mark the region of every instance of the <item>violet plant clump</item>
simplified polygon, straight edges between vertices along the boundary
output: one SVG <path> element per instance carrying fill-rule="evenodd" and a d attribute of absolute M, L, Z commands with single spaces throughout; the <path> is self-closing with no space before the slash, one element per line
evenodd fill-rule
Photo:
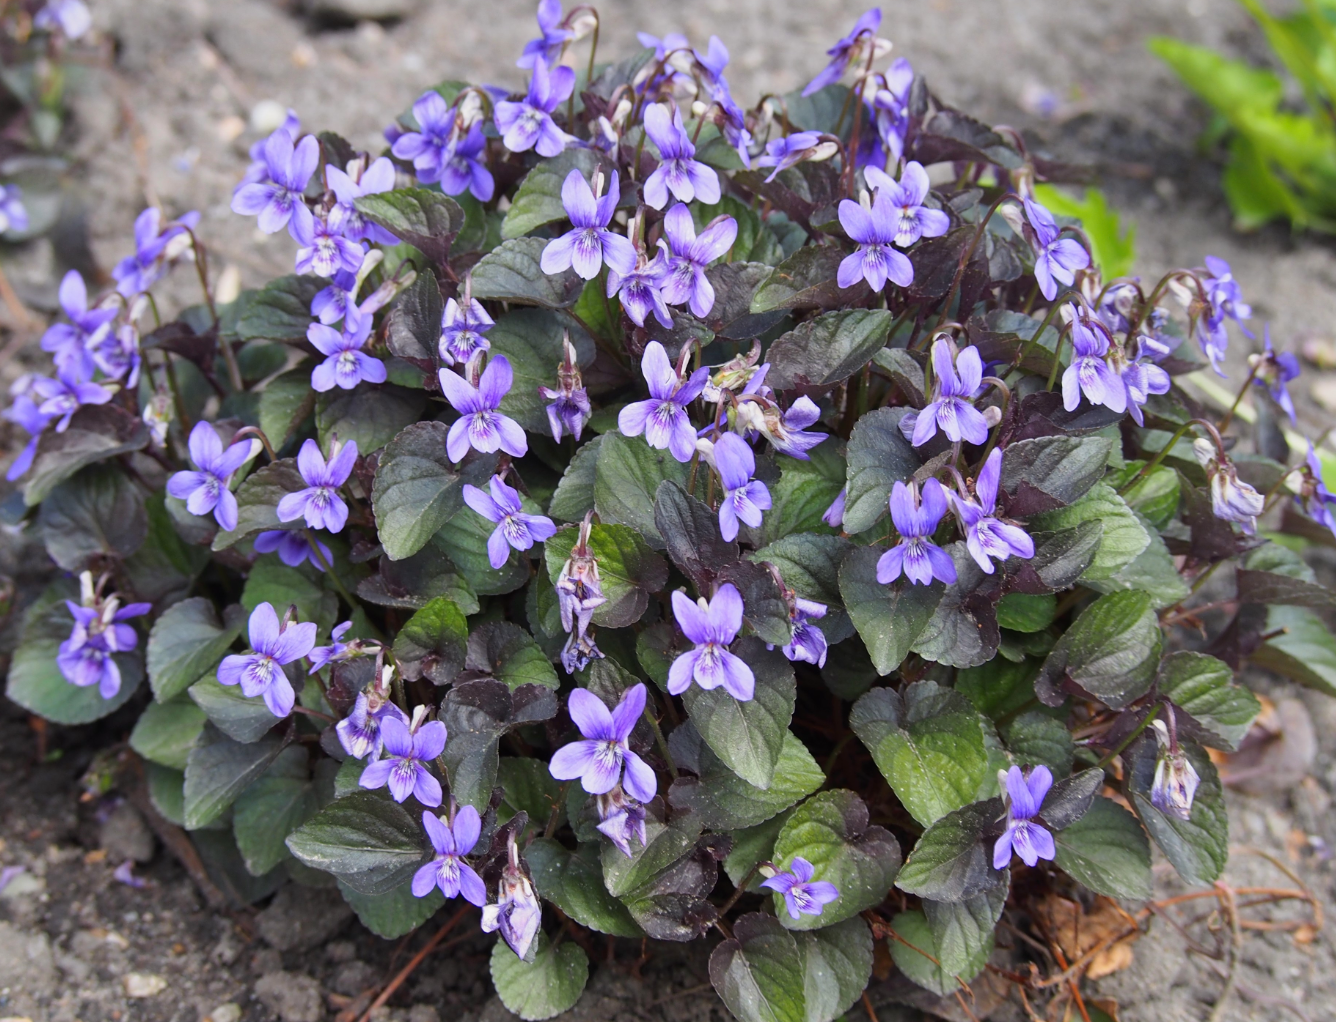
<path fill-rule="evenodd" d="M 189 211 L 145 210 L 105 295 L 67 276 L 38 367 L 11 387 L 8 524 L 28 526 L 64 574 L 27 611 L 8 674 L 8 698 L 56 724 L 85 724 L 130 707 L 136 782 L 211 862 L 243 863 L 261 892 L 317 869 L 377 934 L 403 938 L 452 898 L 470 924 L 497 935 L 490 976 L 505 1006 L 529 1019 L 572 1009 L 590 968 L 631 967 L 660 943 L 712 939 L 711 981 L 741 1022 L 781 1017 L 831 1022 L 868 994 L 958 1011 L 961 984 L 1025 982 L 1031 1005 L 1061 1018 L 1072 985 L 1015 978 L 1050 969 L 1028 898 L 1077 890 L 1138 901 L 1152 896 L 1151 841 L 1190 885 L 1215 882 L 1230 852 L 1217 754 L 1246 741 L 1260 704 L 1238 677 L 1245 666 L 1328 687 L 1336 643 L 1312 608 L 1335 601 L 1301 557 L 1306 543 L 1336 542 L 1335 456 L 1323 437 L 1291 450 L 1273 425 L 1306 426 L 1289 392 L 1300 366 L 1265 329 L 1252 339 L 1246 285 L 1216 258 L 1158 281 L 1102 277 L 1077 223 L 1044 210 L 1035 189 L 1063 169 L 945 105 L 879 35 L 897 27 L 874 10 L 810 64 L 808 88 L 746 106 L 729 89 L 725 41 L 644 37 L 645 50 L 604 64 L 594 9 L 545 0 L 513 79 L 501 88 L 446 81 L 416 96 L 371 152 L 289 121 L 257 144 L 232 206 L 286 245 L 296 271 L 220 303 L 208 278 L 207 231 Z M 1182 387 L 1185 373 L 1231 371 L 1239 400 L 1266 404 L 1246 436 Z M 769 981 L 822 949 L 843 961 L 829 990 Z M 208 293 L 173 317 L 153 289 L 192 262 Z M 923 992 L 872 976 L 874 941 Z M 999 925 L 1014 959 L 1003 974 L 983 973 Z M 17 229 L 21 196 L 4 189 L 0 220 Z M 974 946 L 952 950 L 966 916 Z"/>

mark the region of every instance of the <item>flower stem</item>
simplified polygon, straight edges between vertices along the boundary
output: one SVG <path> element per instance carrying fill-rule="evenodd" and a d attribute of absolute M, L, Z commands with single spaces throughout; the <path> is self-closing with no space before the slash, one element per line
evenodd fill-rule
<path fill-rule="evenodd" d="M 656 742 L 661 754 L 664 758 L 670 773 L 675 780 L 678 776 L 678 770 L 665 738 L 657 720 L 650 711 L 648 703 L 643 713 L 644 719 L 648 722 L 654 734 Z"/>
<path fill-rule="evenodd" d="M 1260 357 L 1251 368 L 1238 393 L 1232 405 L 1217 426 L 1217 431 L 1223 434 L 1230 424 L 1245 395 L 1256 376 L 1262 362 Z"/>
<path fill-rule="evenodd" d="M 1150 724 L 1158 716 L 1161 706 L 1157 704 L 1147 715 L 1139 725 L 1115 748 L 1099 761 L 1098 768 L 1104 769 L 1132 743 Z"/>
<path fill-rule="evenodd" d="M 328 563 L 320 549 L 310 528 L 304 527 L 303 532 L 311 549 L 313 557 L 344 599 L 351 610 L 358 606 L 357 602 L 352 596 L 334 571 L 333 563 Z"/>

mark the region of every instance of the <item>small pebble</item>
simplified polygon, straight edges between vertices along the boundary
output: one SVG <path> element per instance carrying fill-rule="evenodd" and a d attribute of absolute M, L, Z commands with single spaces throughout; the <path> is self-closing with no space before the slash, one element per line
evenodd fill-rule
<path fill-rule="evenodd" d="M 167 981 L 159 975 L 133 972 L 126 974 L 122 979 L 127 998 L 146 998 L 154 996 L 162 992 L 167 986 Z"/>

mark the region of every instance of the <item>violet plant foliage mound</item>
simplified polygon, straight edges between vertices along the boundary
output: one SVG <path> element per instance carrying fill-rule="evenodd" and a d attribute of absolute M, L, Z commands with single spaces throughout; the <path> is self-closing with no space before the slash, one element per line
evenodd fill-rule
<path fill-rule="evenodd" d="M 389 128 L 384 153 L 358 153 L 338 135 L 304 133 L 296 117 L 257 145 L 232 209 L 292 238 L 296 271 L 223 306 L 211 299 L 159 323 L 151 288 L 174 263 L 191 260 L 208 282 L 195 217 L 145 211 L 114 293 L 94 297 L 74 272 L 60 288 L 64 316 L 42 339 L 53 369 L 17 383 L 6 416 L 32 435 L 8 472 L 21 488 L 5 512 L 39 534 L 64 577 L 29 609 L 7 682 L 10 699 L 55 723 L 88 723 L 130 703 L 142 709 L 130 740 L 158 812 L 191 833 L 201 856 L 241 899 L 261 899 L 281 882 L 334 883 L 369 928 L 397 938 L 461 897 L 499 937 L 490 971 L 503 1002 L 526 1020 L 559 1015 L 580 997 L 600 935 L 671 942 L 714 938 L 710 979 L 738 1019 L 836 1019 L 869 985 L 876 939 L 931 1002 L 981 974 L 1004 915 L 1019 927 L 1036 892 L 1075 888 L 1133 901 L 1150 896 L 1152 841 L 1190 884 L 1217 879 L 1229 851 L 1222 787 L 1207 750 L 1236 748 L 1259 710 L 1234 673 L 1248 661 L 1333 693 L 1336 644 L 1316 612 L 1336 602 L 1294 551 L 1336 530 L 1319 463 L 1245 453 L 1174 380 L 1223 359 L 1231 320 L 1251 338 L 1240 287 L 1218 259 L 1155 282 L 1101 279 L 1080 229 L 1037 204 L 1033 186 L 1065 171 L 936 98 L 903 58 L 886 63 L 876 10 L 861 19 L 808 88 L 743 109 L 729 93 L 724 43 L 645 38 L 641 53 L 599 64 L 595 14 L 544 0 L 520 92 L 448 81 L 425 93 Z M 1242 387 L 1285 407 L 1293 363 L 1267 340 Z M 1213 617 L 1194 594 L 1225 563 L 1236 588 Z"/>

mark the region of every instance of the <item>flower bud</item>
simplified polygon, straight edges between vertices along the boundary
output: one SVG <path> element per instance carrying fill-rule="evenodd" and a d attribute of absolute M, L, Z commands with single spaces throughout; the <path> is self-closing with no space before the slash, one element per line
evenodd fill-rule
<path fill-rule="evenodd" d="M 1256 518 L 1264 509 L 1264 498 L 1250 485 L 1238 479 L 1236 467 L 1209 441 L 1201 438 L 1193 441 L 1194 455 L 1208 474 L 1213 512 L 1220 519 L 1239 523 L 1246 535 L 1254 535 L 1256 530 Z"/>
<path fill-rule="evenodd" d="M 514 831 L 508 835 L 508 863 L 504 868 L 499 882 L 497 903 L 483 906 L 481 925 L 484 932 L 498 931 L 519 958 L 524 959 L 538 933 L 541 920 L 541 906 L 520 861 Z"/>
<path fill-rule="evenodd" d="M 1163 813 L 1185 820 L 1190 819 L 1194 797 L 1200 780 L 1198 774 L 1181 749 L 1177 747 L 1163 721 L 1156 719 L 1151 724 L 1155 730 L 1159 747 L 1159 754 L 1151 791 L 1151 804 Z"/>

